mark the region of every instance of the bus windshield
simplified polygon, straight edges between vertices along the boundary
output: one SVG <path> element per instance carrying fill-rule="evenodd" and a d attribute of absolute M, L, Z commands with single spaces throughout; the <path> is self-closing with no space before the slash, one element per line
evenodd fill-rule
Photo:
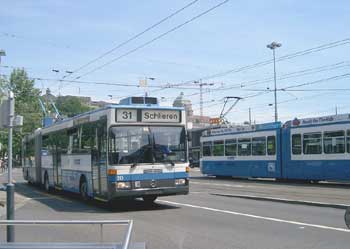
<path fill-rule="evenodd" d="M 126 164 L 157 163 L 167 163 L 186 162 L 186 139 L 184 127 L 141 126 L 130 126 L 126 127 L 116 126 L 110 128 L 109 143 L 109 163 L 113 165 Z"/>

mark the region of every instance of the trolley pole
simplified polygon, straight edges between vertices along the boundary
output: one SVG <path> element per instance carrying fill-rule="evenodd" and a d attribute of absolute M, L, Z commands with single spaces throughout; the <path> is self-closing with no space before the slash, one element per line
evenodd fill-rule
<path fill-rule="evenodd" d="M 15 219 L 14 208 L 14 191 L 15 187 L 13 183 L 12 168 L 12 141 L 13 129 L 14 107 L 14 95 L 12 91 L 9 91 L 9 124 L 8 129 L 9 127 L 8 140 L 8 182 L 6 190 L 7 190 L 7 220 L 13 220 Z M 7 242 L 14 242 L 15 239 L 15 235 L 14 226 L 8 224 L 7 229 Z"/>

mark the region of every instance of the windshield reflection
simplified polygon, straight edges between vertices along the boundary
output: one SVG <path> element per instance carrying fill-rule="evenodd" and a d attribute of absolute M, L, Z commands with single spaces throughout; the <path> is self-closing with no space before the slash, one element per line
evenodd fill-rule
<path fill-rule="evenodd" d="M 110 142 L 109 160 L 110 164 L 129 164 L 152 163 L 158 163 L 162 162 L 165 163 L 186 162 L 186 144 L 185 131 L 184 127 L 170 127 L 148 126 L 134 126 L 132 127 L 114 127 L 110 128 L 109 144 Z"/>

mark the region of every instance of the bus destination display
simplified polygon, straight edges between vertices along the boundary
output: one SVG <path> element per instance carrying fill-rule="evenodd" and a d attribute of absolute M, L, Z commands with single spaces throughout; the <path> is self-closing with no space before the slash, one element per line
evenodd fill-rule
<path fill-rule="evenodd" d="M 181 122 L 181 112 L 177 110 L 170 110 L 138 109 L 116 109 L 116 122 L 143 122 L 148 123 L 146 122 L 153 123 L 177 123 Z"/>

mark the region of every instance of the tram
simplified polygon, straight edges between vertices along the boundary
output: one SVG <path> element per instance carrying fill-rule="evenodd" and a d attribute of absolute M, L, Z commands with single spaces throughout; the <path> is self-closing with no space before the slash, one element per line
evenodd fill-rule
<path fill-rule="evenodd" d="M 278 122 L 247 126 L 225 127 L 205 131 L 201 138 L 201 153 L 200 168 L 202 173 L 209 175 L 248 178 L 261 178 L 294 179 L 317 181 L 326 180 L 350 180 L 350 114 L 301 119 L 295 119 L 282 124 Z"/>

